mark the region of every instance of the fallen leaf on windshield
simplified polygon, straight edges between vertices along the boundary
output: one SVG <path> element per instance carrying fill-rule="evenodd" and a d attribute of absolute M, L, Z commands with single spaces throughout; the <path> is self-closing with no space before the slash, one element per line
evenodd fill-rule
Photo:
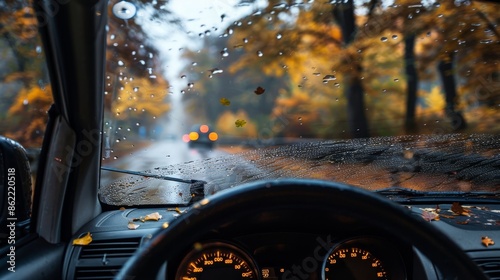
<path fill-rule="evenodd" d="M 122 211 L 126 210 L 126 208 L 124 207 L 120 207 L 119 210 Z"/>
<path fill-rule="evenodd" d="M 462 207 L 459 202 L 454 202 L 451 207 L 451 211 L 456 215 L 470 216 L 470 212 L 471 210 L 467 208 Z"/>
<path fill-rule="evenodd" d="M 244 120 L 239 119 L 235 121 L 236 128 L 237 127 L 243 127 L 246 123 L 246 121 Z"/>
<path fill-rule="evenodd" d="M 132 222 L 129 222 L 128 225 L 128 229 L 133 230 L 137 229 L 140 225 L 136 224 Z"/>
<path fill-rule="evenodd" d="M 220 98 L 220 100 L 219 100 L 222 105 L 224 106 L 228 106 L 230 105 L 230 101 L 226 98 Z"/>
<path fill-rule="evenodd" d="M 80 238 L 74 239 L 72 244 L 75 245 L 84 246 L 90 244 L 92 242 L 92 238 L 90 233 L 89 231 L 86 235 Z"/>
<path fill-rule="evenodd" d="M 260 95 L 264 93 L 265 91 L 265 89 L 259 86 L 254 92 L 255 94 Z"/>
<path fill-rule="evenodd" d="M 480 239 L 482 239 L 481 243 L 486 247 L 491 246 L 489 245 L 493 245 L 495 244 L 493 240 L 487 236 L 484 236 Z"/>
<path fill-rule="evenodd" d="M 158 213 L 160 212 L 155 212 L 150 214 L 149 214 L 144 217 L 143 220 L 146 221 L 157 221 L 163 217 Z"/>
<path fill-rule="evenodd" d="M 439 220 L 439 214 L 435 213 L 435 212 L 423 210 L 422 213 L 422 218 L 427 221 L 429 222 L 431 221 L 435 221 Z"/>

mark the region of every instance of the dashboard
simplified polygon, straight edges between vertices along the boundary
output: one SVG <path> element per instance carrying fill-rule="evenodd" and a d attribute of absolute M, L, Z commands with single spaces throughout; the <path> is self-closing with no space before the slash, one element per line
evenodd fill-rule
<path fill-rule="evenodd" d="M 158 279 L 431 279 L 440 279 L 439 272 L 434 265 L 410 243 L 401 240 L 396 232 L 370 225 L 359 224 L 354 220 L 340 218 L 333 222 L 321 213 L 311 213 L 294 211 L 277 219 L 268 219 L 256 227 L 251 217 L 247 220 L 221 228 L 212 229 L 187 247 L 180 249 L 180 253 L 167 264 L 162 266 Z M 81 229 L 75 238 L 91 233 L 94 240 L 87 246 L 71 246 L 67 248 L 63 279 L 112 279 L 137 248 L 148 242 L 158 230 L 183 215 L 188 207 L 163 208 L 137 208 L 116 210 L 103 213 Z M 500 266 L 500 251 L 496 245 L 486 246 L 481 243 L 483 237 L 487 236 L 493 240 L 500 240 L 498 225 L 500 209 L 499 204 L 474 205 L 472 216 L 452 217 L 443 214 L 444 218 L 429 222 L 455 241 L 475 262 L 486 270 L 490 279 L 497 279 Z M 134 230 L 128 228 L 128 222 L 156 212 L 162 217 L 157 221 L 138 221 L 139 227 Z M 416 215 L 422 215 L 422 209 L 429 209 L 437 205 L 406 205 Z M 452 203 L 438 205 L 442 209 L 452 208 Z"/>
<path fill-rule="evenodd" d="M 365 279 L 483 279 L 500 277 L 500 251 L 494 240 L 500 240 L 500 204 L 494 204 L 494 200 L 476 199 L 477 202 L 488 201 L 493 204 L 474 205 L 472 200 L 463 202 L 427 199 L 403 204 L 394 202 L 382 195 L 339 183 L 306 179 L 283 179 L 259 181 L 224 190 L 196 202 L 191 207 L 123 209 L 103 213 L 82 229 L 75 238 L 94 236 L 91 242 L 68 248 L 64 272 L 67 279 L 106 279 L 100 270 L 102 268 L 109 278 L 124 279 L 132 278 L 189 280 L 212 279 Z"/>

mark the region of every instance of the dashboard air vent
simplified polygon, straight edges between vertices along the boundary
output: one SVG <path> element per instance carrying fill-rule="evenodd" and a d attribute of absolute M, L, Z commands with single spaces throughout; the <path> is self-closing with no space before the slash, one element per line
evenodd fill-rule
<path fill-rule="evenodd" d="M 87 258 L 101 258 L 106 254 L 108 258 L 117 257 L 129 257 L 133 255 L 133 254 L 139 246 L 140 239 L 135 238 L 133 239 L 121 240 L 117 241 L 113 240 L 100 240 L 94 241 L 88 245 L 82 247 L 80 254 L 80 259 Z"/>
<path fill-rule="evenodd" d="M 495 280 L 500 280 L 500 258 L 482 258 L 480 259 L 476 259 L 474 260 L 477 265 L 481 268 L 490 279 Z"/>
<path fill-rule="evenodd" d="M 95 240 L 87 246 L 82 246 L 78 255 L 77 263 L 75 267 L 74 278 L 78 280 L 113 279 L 127 260 L 131 257 L 140 245 L 140 238 L 128 238 L 130 239 L 110 240 Z"/>

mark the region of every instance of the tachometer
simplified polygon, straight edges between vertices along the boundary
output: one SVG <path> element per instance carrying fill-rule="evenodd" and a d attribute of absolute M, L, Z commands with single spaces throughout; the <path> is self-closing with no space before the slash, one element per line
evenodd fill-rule
<path fill-rule="evenodd" d="M 379 280 L 406 279 L 406 275 L 403 262 L 399 253 L 386 243 L 378 238 L 358 238 L 344 241 L 333 247 L 328 254 L 323 264 L 322 275 L 324 280 L 347 279 Z"/>
<path fill-rule="evenodd" d="M 248 254 L 235 246 L 230 244 L 219 242 L 213 242 L 204 244 L 195 244 L 193 250 L 190 251 L 182 261 L 177 271 L 175 279 L 180 280 L 225 279 L 259 279 L 258 275 L 258 271 L 254 261 Z"/>

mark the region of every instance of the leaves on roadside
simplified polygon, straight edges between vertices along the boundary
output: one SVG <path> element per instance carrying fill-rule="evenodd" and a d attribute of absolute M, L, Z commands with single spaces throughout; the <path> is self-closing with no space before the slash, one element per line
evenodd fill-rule
<path fill-rule="evenodd" d="M 481 244 L 482 242 L 483 246 L 487 247 L 495 244 L 495 243 L 492 239 L 487 236 L 483 236 L 481 239 Z"/>
<path fill-rule="evenodd" d="M 74 239 L 72 244 L 75 246 L 75 245 L 80 246 L 84 246 L 90 244 L 92 242 L 92 238 L 90 232 L 88 232 L 85 236 L 75 239 Z"/>
<path fill-rule="evenodd" d="M 465 208 L 458 202 L 454 202 L 451 207 L 451 210 L 455 215 L 470 216 L 471 212 L 471 210 L 467 208 Z"/>
<path fill-rule="evenodd" d="M 243 127 L 247 122 L 245 120 L 239 119 L 235 121 L 236 128 L 237 127 Z"/>
<path fill-rule="evenodd" d="M 220 98 L 219 102 L 224 106 L 229 106 L 230 104 L 231 103 L 229 99 L 222 97 L 224 98 Z"/>

